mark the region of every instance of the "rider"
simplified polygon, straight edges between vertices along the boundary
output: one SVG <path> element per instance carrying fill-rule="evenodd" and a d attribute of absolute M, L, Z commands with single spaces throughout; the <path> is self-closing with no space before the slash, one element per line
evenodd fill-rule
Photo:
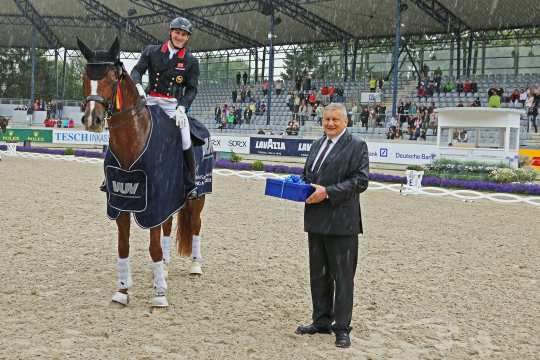
<path fill-rule="evenodd" d="M 192 23 L 183 17 L 177 17 L 170 22 L 169 29 L 169 39 L 160 45 L 151 45 L 145 48 L 139 60 L 133 69 L 131 75 L 141 96 L 145 97 L 147 105 L 159 105 L 168 116 L 175 119 L 177 125 L 181 130 L 184 159 L 188 172 L 188 176 L 185 180 L 188 191 L 187 198 L 196 198 L 195 175 L 195 165 L 190 134 L 189 122 L 186 113 L 196 96 L 199 76 L 199 62 L 186 47 L 193 30 Z M 142 85 L 142 75 L 148 70 L 149 77 L 148 96 Z"/>

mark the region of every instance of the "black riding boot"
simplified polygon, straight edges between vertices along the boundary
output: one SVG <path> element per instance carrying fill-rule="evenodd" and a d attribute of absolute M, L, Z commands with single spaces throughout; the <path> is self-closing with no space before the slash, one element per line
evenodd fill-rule
<path fill-rule="evenodd" d="M 195 182 L 196 172 L 196 165 L 192 146 L 186 150 L 183 151 L 184 167 L 186 174 L 184 178 L 185 184 L 184 183 L 185 191 L 185 195 L 186 199 L 193 199 L 197 198 L 197 190 Z"/>

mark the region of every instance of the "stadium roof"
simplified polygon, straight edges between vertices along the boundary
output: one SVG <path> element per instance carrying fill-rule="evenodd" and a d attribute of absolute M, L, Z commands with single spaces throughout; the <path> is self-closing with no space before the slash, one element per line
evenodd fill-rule
<path fill-rule="evenodd" d="M 395 0 L 190 0 L 0 0 L 0 47 L 31 47 L 32 23 L 38 25 L 37 48 L 63 48 L 76 49 L 76 35 L 93 47 L 104 47 L 110 45 L 116 35 L 121 34 L 121 46 L 123 51 L 137 52 L 150 43 L 160 42 L 167 37 L 167 24 L 174 16 L 184 16 L 193 21 L 195 30 L 189 47 L 196 51 L 261 47 L 267 43 L 269 16 L 263 14 L 266 3 L 272 2 L 281 21 L 276 27 L 274 44 L 281 45 L 348 39 L 366 39 L 391 38 L 394 33 Z M 455 31 L 481 31 L 539 27 L 538 0 L 401 0 L 408 7 L 402 14 L 402 35 L 443 34 Z"/>

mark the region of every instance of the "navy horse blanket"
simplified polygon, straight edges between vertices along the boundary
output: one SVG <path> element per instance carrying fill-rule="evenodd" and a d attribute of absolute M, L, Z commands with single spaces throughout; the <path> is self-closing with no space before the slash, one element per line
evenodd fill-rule
<path fill-rule="evenodd" d="M 180 131 L 173 120 L 169 118 L 159 106 L 148 106 L 151 117 L 151 129 L 142 153 L 136 161 L 127 169 L 122 169 L 116 155 L 109 149 L 106 154 L 104 165 L 107 199 L 107 214 L 110 219 L 117 219 L 121 212 L 130 212 L 139 226 L 145 229 L 160 225 L 182 208 L 185 202 L 185 195 L 190 189 L 185 189 L 184 182 L 184 176 L 185 172 Z M 195 149 L 204 147 L 205 143 L 209 143 L 209 131 L 199 122 L 193 118 L 189 118 L 192 142 Z"/>

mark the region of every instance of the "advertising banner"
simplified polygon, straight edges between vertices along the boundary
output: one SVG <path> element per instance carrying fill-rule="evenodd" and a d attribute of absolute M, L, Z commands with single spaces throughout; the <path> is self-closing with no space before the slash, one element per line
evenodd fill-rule
<path fill-rule="evenodd" d="M 362 92 L 361 95 L 361 103 L 365 104 L 368 103 L 372 103 L 381 102 L 381 93 L 379 92 Z"/>
<path fill-rule="evenodd" d="M 250 154 L 250 137 L 234 136 L 220 135 L 216 135 L 212 134 L 211 139 L 212 145 L 215 152 L 232 152 L 240 154 Z"/>
<path fill-rule="evenodd" d="M 387 163 L 409 165 L 423 165 L 431 163 L 432 160 L 436 158 L 438 150 L 436 145 L 420 144 L 405 144 L 385 143 L 367 142 L 370 162 L 379 163 Z"/>
<path fill-rule="evenodd" d="M 8 128 L 5 133 L 0 133 L 0 142 L 21 142 L 28 141 L 35 142 L 52 143 L 52 130 L 48 129 L 20 129 Z"/>
<path fill-rule="evenodd" d="M 79 130 L 73 130 L 53 129 L 52 143 L 63 144 L 100 145 L 108 145 L 109 141 L 109 132 L 104 132 L 98 133 Z"/>

